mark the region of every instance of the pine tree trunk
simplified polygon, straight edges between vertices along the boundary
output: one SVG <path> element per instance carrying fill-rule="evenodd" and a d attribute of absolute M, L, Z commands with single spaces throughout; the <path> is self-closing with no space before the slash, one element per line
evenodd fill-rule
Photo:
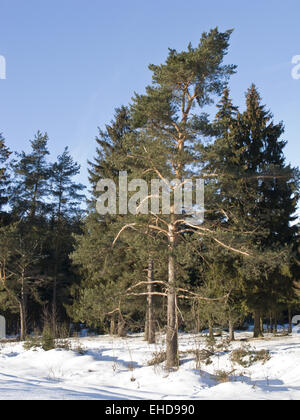
<path fill-rule="evenodd" d="M 288 306 L 288 322 L 289 326 L 288 329 L 288 333 L 291 334 L 293 329 L 292 322 L 292 313 L 291 308 L 292 307 Z"/>
<path fill-rule="evenodd" d="M 277 313 L 275 313 L 274 320 L 274 334 L 277 334 L 278 330 L 278 326 Z"/>
<path fill-rule="evenodd" d="M 124 337 L 126 336 L 125 323 L 125 322 L 121 314 L 119 315 L 118 324 L 118 333 L 117 331 L 118 337 Z"/>
<path fill-rule="evenodd" d="M 199 333 L 201 330 L 201 322 L 200 317 L 199 310 L 196 311 L 194 307 L 194 315 L 195 321 L 196 333 Z"/>
<path fill-rule="evenodd" d="M 234 325 L 233 321 L 231 317 L 229 317 L 229 338 L 230 342 L 235 341 L 234 326 Z"/>
<path fill-rule="evenodd" d="M 110 321 L 110 335 L 114 336 L 116 333 L 116 325 L 115 318 L 113 315 Z"/>
<path fill-rule="evenodd" d="M 153 305 L 153 297 L 151 293 L 153 292 L 153 283 L 152 283 L 154 278 L 153 271 L 153 261 L 150 257 L 148 265 L 148 285 L 147 290 L 148 288 L 147 305 L 147 340 L 149 344 L 154 344 L 155 342 L 155 326 L 154 322 Z"/>
<path fill-rule="evenodd" d="M 273 325 L 273 321 L 272 312 L 270 315 L 270 333 L 273 333 L 274 332 Z"/>
<path fill-rule="evenodd" d="M 24 281 L 24 273 L 22 274 L 21 285 L 21 297 L 19 302 L 20 312 L 20 337 L 21 341 L 25 341 L 27 333 L 26 306 L 26 297 Z"/>
<path fill-rule="evenodd" d="M 27 333 L 26 318 L 26 312 L 24 300 L 19 303 L 20 317 L 20 339 L 21 341 L 25 341 Z"/>
<path fill-rule="evenodd" d="M 199 333 L 200 331 L 200 318 L 199 320 L 200 316 L 198 315 L 197 314 L 196 321 L 196 333 Z"/>
<path fill-rule="evenodd" d="M 178 367 L 178 340 L 177 319 L 176 296 L 176 287 L 175 280 L 176 282 L 175 271 L 175 258 L 174 254 L 175 240 L 175 226 L 171 223 L 169 226 L 169 251 L 168 274 L 168 284 L 169 282 L 168 292 L 167 322 L 166 349 L 166 367 L 169 368 Z"/>
<path fill-rule="evenodd" d="M 260 313 L 260 311 L 259 310 L 255 310 L 254 313 L 254 338 L 264 337 L 263 336 L 263 334 L 261 330 Z"/>
<path fill-rule="evenodd" d="M 145 323 L 144 336 L 144 340 L 147 341 L 148 341 L 149 335 L 149 329 L 148 318 L 149 314 L 148 305 L 148 300 L 147 303 L 145 318 Z"/>
<path fill-rule="evenodd" d="M 55 338 L 57 335 L 57 303 L 56 305 L 57 297 L 57 282 L 56 277 L 55 275 L 53 286 L 52 306 L 51 323 L 52 329 L 52 333 L 54 336 Z"/>
<path fill-rule="evenodd" d="M 260 317 L 260 329 L 263 335 L 264 331 L 264 326 L 263 319 L 264 318 Z"/>
<path fill-rule="evenodd" d="M 210 318 L 208 323 L 209 329 L 209 337 L 211 340 L 215 340 L 214 339 L 213 324 L 211 318 Z"/>

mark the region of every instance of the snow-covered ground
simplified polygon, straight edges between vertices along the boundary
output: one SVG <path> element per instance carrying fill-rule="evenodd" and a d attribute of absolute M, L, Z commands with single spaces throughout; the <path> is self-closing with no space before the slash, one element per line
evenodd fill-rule
<path fill-rule="evenodd" d="M 230 353 L 223 352 L 212 357 L 212 364 L 208 365 L 196 366 L 195 356 L 190 350 L 204 347 L 205 341 L 200 335 L 180 334 L 181 363 L 178 370 L 169 372 L 164 369 L 164 364 L 148 366 L 147 362 L 153 358 L 153 353 L 162 351 L 164 344 L 162 336 L 157 345 L 148 345 L 141 334 L 135 334 L 121 339 L 108 336 L 88 337 L 77 339 L 71 339 L 74 349 L 80 347 L 85 349 L 82 355 L 76 350 L 66 350 L 58 349 L 47 351 L 41 349 L 25 351 L 22 343 L 10 343 L 0 344 L 0 399 L 103 399 L 107 400 L 130 399 L 162 400 L 235 399 L 300 399 L 300 338 L 292 336 L 282 337 L 267 337 L 261 340 L 252 340 L 248 343 L 257 350 L 266 349 L 271 352 L 271 359 L 264 364 L 258 362 L 247 369 L 230 362 Z M 231 373 L 227 381 L 219 383 L 215 376 L 216 372 L 221 370 Z M 250 332 L 237 333 L 237 340 L 251 336 Z M 236 341 L 230 349 L 239 348 L 243 343 Z"/>

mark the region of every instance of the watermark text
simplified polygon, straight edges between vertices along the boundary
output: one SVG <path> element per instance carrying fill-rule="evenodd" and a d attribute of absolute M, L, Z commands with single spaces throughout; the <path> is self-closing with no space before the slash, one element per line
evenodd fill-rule
<path fill-rule="evenodd" d="M 165 215 L 175 214 L 184 216 L 185 220 L 188 222 L 199 224 L 203 223 L 204 217 L 204 179 L 193 179 L 180 180 L 176 179 L 171 181 L 164 179 L 152 179 L 148 183 L 142 179 L 136 179 L 128 180 L 128 176 L 126 170 L 119 173 L 118 183 L 111 179 L 103 179 L 98 182 L 96 190 L 100 195 L 97 201 L 96 208 L 98 213 L 102 215 L 110 214 L 114 215 L 118 214 L 123 215 L 129 214 L 136 215 L 158 214 Z"/>
<path fill-rule="evenodd" d="M 300 55 L 295 55 L 292 59 L 292 64 L 295 66 L 293 66 L 291 74 L 292 74 L 292 78 L 295 80 L 299 80 L 300 78 Z"/>
<path fill-rule="evenodd" d="M 4 56 L 0 55 L 0 80 L 5 80 L 6 78 L 6 60 Z"/>

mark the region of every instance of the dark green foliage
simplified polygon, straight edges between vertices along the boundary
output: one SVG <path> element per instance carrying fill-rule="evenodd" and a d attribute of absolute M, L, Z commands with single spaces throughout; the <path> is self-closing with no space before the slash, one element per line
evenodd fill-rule
<path fill-rule="evenodd" d="M 79 165 L 74 162 L 67 149 L 58 158 L 57 162 L 53 164 L 48 161 L 49 152 L 47 148 L 48 136 L 38 132 L 31 144 L 31 153 L 22 152 L 18 154 L 12 165 L 13 180 L 12 193 L 10 197 L 11 217 L 11 224 L 3 229 L 0 240 L 1 278 L 1 288 L 0 299 L 1 307 L 14 313 L 19 311 L 21 327 L 21 338 L 24 339 L 28 331 L 36 327 L 41 329 L 45 320 L 51 326 L 53 335 L 57 335 L 56 320 L 63 321 L 66 317 L 64 305 L 71 302 L 69 288 L 76 280 L 76 276 L 72 270 L 69 255 L 73 248 L 73 232 L 79 233 L 82 214 L 81 205 L 84 196 L 80 193 L 84 187 L 80 184 L 76 183 L 72 180 L 79 172 Z M 41 313 L 48 314 L 44 320 Z"/>
<path fill-rule="evenodd" d="M 8 201 L 8 190 L 9 180 L 10 180 L 8 171 L 7 162 L 10 155 L 10 153 L 9 149 L 5 146 L 5 141 L 1 133 L 0 134 L 0 213 L 2 209 L 2 208 Z M 1 224 L 1 219 L 0 222 Z"/>
<path fill-rule="evenodd" d="M 50 169 L 50 191 L 52 198 L 52 216 L 55 221 L 65 220 L 75 218 L 79 220 L 82 214 L 81 205 L 84 198 L 84 195 L 80 193 L 86 188 L 81 184 L 75 183 L 73 179 L 80 171 L 80 165 L 76 163 L 70 155 L 68 148 L 67 146 L 63 153 L 58 156 L 57 160 Z"/>
<path fill-rule="evenodd" d="M 46 216 L 51 205 L 46 201 L 49 196 L 49 189 L 50 167 L 46 159 L 49 154 L 47 146 L 49 136 L 38 131 L 35 137 L 31 142 L 31 153 L 26 154 L 25 152 L 17 154 L 17 159 L 13 164 L 14 180 L 10 204 L 16 217 L 27 217 L 33 221 L 37 218 Z"/>
<path fill-rule="evenodd" d="M 47 351 L 55 349 L 55 338 L 51 329 L 49 326 L 45 326 L 43 330 L 43 332 L 41 342 L 41 346 L 43 350 Z"/>
<path fill-rule="evenodd" d="M 212 218 L 214 223 L 224 227 L 228 233 L 243 232 L 243 247 L 248 250 L 254 257 L 235 261 L 235 270 L 241 280 L 239 289 L 244 297 L 244 302 L 250 310 L 263 312 L 265 309 L 293 299 L 293 289 L 294 279 L 291 273 L 292 250 L 296 237 L 296 226 L 292 226 L 298 199 L 298 170 L 286 165 L 284 155 L 285 142 L 280 139 L 284 131 L 282 123 L 274 124 L 272 115 L 261 103 L 261 98 L 253 84 L 246 94 L 246 109 L 242 114 L 232 105 L 228 90 L 225 90 L 214 125 L 217 138 L 215 142 L 206 149 L 207 170 L 216 174 L 214 183 L 208 191 L 209 201 L 218 211 Z M 238 293 L 238 300 L 242 301 Z"/>
<path fill-rule="evenodd" d="M 261 362 L 263 365 L 268 362 L 271 358 L 270 352 L 267 350 L 263 349 L 259 351 L 254 350 L 251 346 L 249 346 L 245 345 L 237 349 L 233 350 L 230 356 L 230 360 L 234 363 L 235 363 L 245 368 L 247 368 L 253 365 L 254 363 Z"/>
<path fill-rule="evenodd" d="M 38 131 L 28 152 L 17 153 L 8 171 L 9 151 L 0 135 L 0 252 L 0 310 L 16 322 L 16 313 L 20 319 L 22 339 L 35 328 L 44 329 L 43 344 L 44 349 L 54 348 L 54 338 L 60 336 L 60 324 L 74 322 L 122 336 L 128 331 L 150 331 L 148 325 L 167 332 L 167 350 L 154 355 L 154 364 L 165 358 L 169 368 L 178 366 L 177 328 L 199 332 L 209 328 L 210 351 L 215 346 L 214 328 L 228 328 L 233 341 L 233 330 L 250 313 L 254 313 L 257 335 L 263 317 L 272 317 L 277 321 L 288 313 L 290 319 L 300 302 L 295 285 L 299 279 L 299 226 L 293 225 L 299 196 L 299 172 L 284 161 L 284 125 L 274 122 L 272 114 L 263 105 L 256 87 L 252 85 L 246 95 L 246 106 L 243 113 L 233 104 L 227 84 L 237 67 L 223 63 L 232 31 L 221 32 L 216 28 L 202 35 L 198 45 L 179 52 L 171 48 L 164 63 L 160 65 L 151 64 L 152 81 L 143 94 L 134 94 L 131 104 L 116 109 L 113 120 L 97 135 L 95 157 L 89 164 L 89 177 L 91 197 L 87 213 L 83 211 L 85 187 L 74 180 L 81 170 L 66 148 L 54 163 L 49 161 L 48 136 Z M 171 198 L 171 214 L 163 214 L 161 201 L 159 205 L 160 214 L 143 214 L 137 209 L 136 214 L 98 215 L 96 208 L 98 181 L 108 178 L 115 181 L 118 209 L 120 194 L 118 179 L 120 171 L 127 171 L 128 180 L 143 179 L 150 188 L 151 179 L 160 179 L 167 183 Z M 193 215 L 191 222 L 186 222 L 187 213 L 176 214 L 173 207 L 175 190 L 168 180 L 205 179 L 205 221 L 199 225 Z M 211 119 L 204 109 L 222 94 L 215 118 Z M 209 362 L 213 353 L 197 353 L 198 363 Z M 130 200 L 135 191 L 127 193 Z"/>

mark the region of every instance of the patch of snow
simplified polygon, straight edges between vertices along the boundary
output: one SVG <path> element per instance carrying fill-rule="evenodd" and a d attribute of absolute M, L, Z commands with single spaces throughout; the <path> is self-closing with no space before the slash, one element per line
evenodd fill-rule
<path fill-rule="evenodd" d="M 159 344 L 150 345 L 145 342 L 142 334 L 132 334 L 125 338 L 113 338 L 109 336 L 85 337 L 77 339 L 70 339 L 75 349 L 78 344 L 87 351 L 80 355 L 76 350 L 66 350 L 58 349 L 47 351 L 40 349 L 25 351 L 22 343 L 10 343 L 0 344 L 0 399 L 68 399 L 94 399 L 115 400 L 134 399 L 159 400 L 244 399 L 290 399 L 300 400 L 300 337 L 295 336 L 277 337 L 266 336 L 265 339 L 252 340 L 247 343 L 257 350 L 265 349 L 270 351 L 271 359 L 264 364 L 258 362 L 247 368 L 231 364 L 228 352 L 213 356 L 211 365 L 202 364 L 201 369 L 197 369 L 195 357 L 190 350 L 204 347 L 206 341 L 201 335 L 179 334 L 181 361 L 179 369 L 171 372 L 166 371 L 163 364 L 148 367 L 147 362 L 153 358 L 153 353 L 164 349 L 164 336 L 160 337 Z M 240 347 L 243 343 L 238 340 L 252 337 L 250 332 L 241 332 L 237 333 L 237 341 L 232 344 L 231 349 Z M 229 372 L 229 381 L 220 384 L 213 375 L 220 370 Z"/>

